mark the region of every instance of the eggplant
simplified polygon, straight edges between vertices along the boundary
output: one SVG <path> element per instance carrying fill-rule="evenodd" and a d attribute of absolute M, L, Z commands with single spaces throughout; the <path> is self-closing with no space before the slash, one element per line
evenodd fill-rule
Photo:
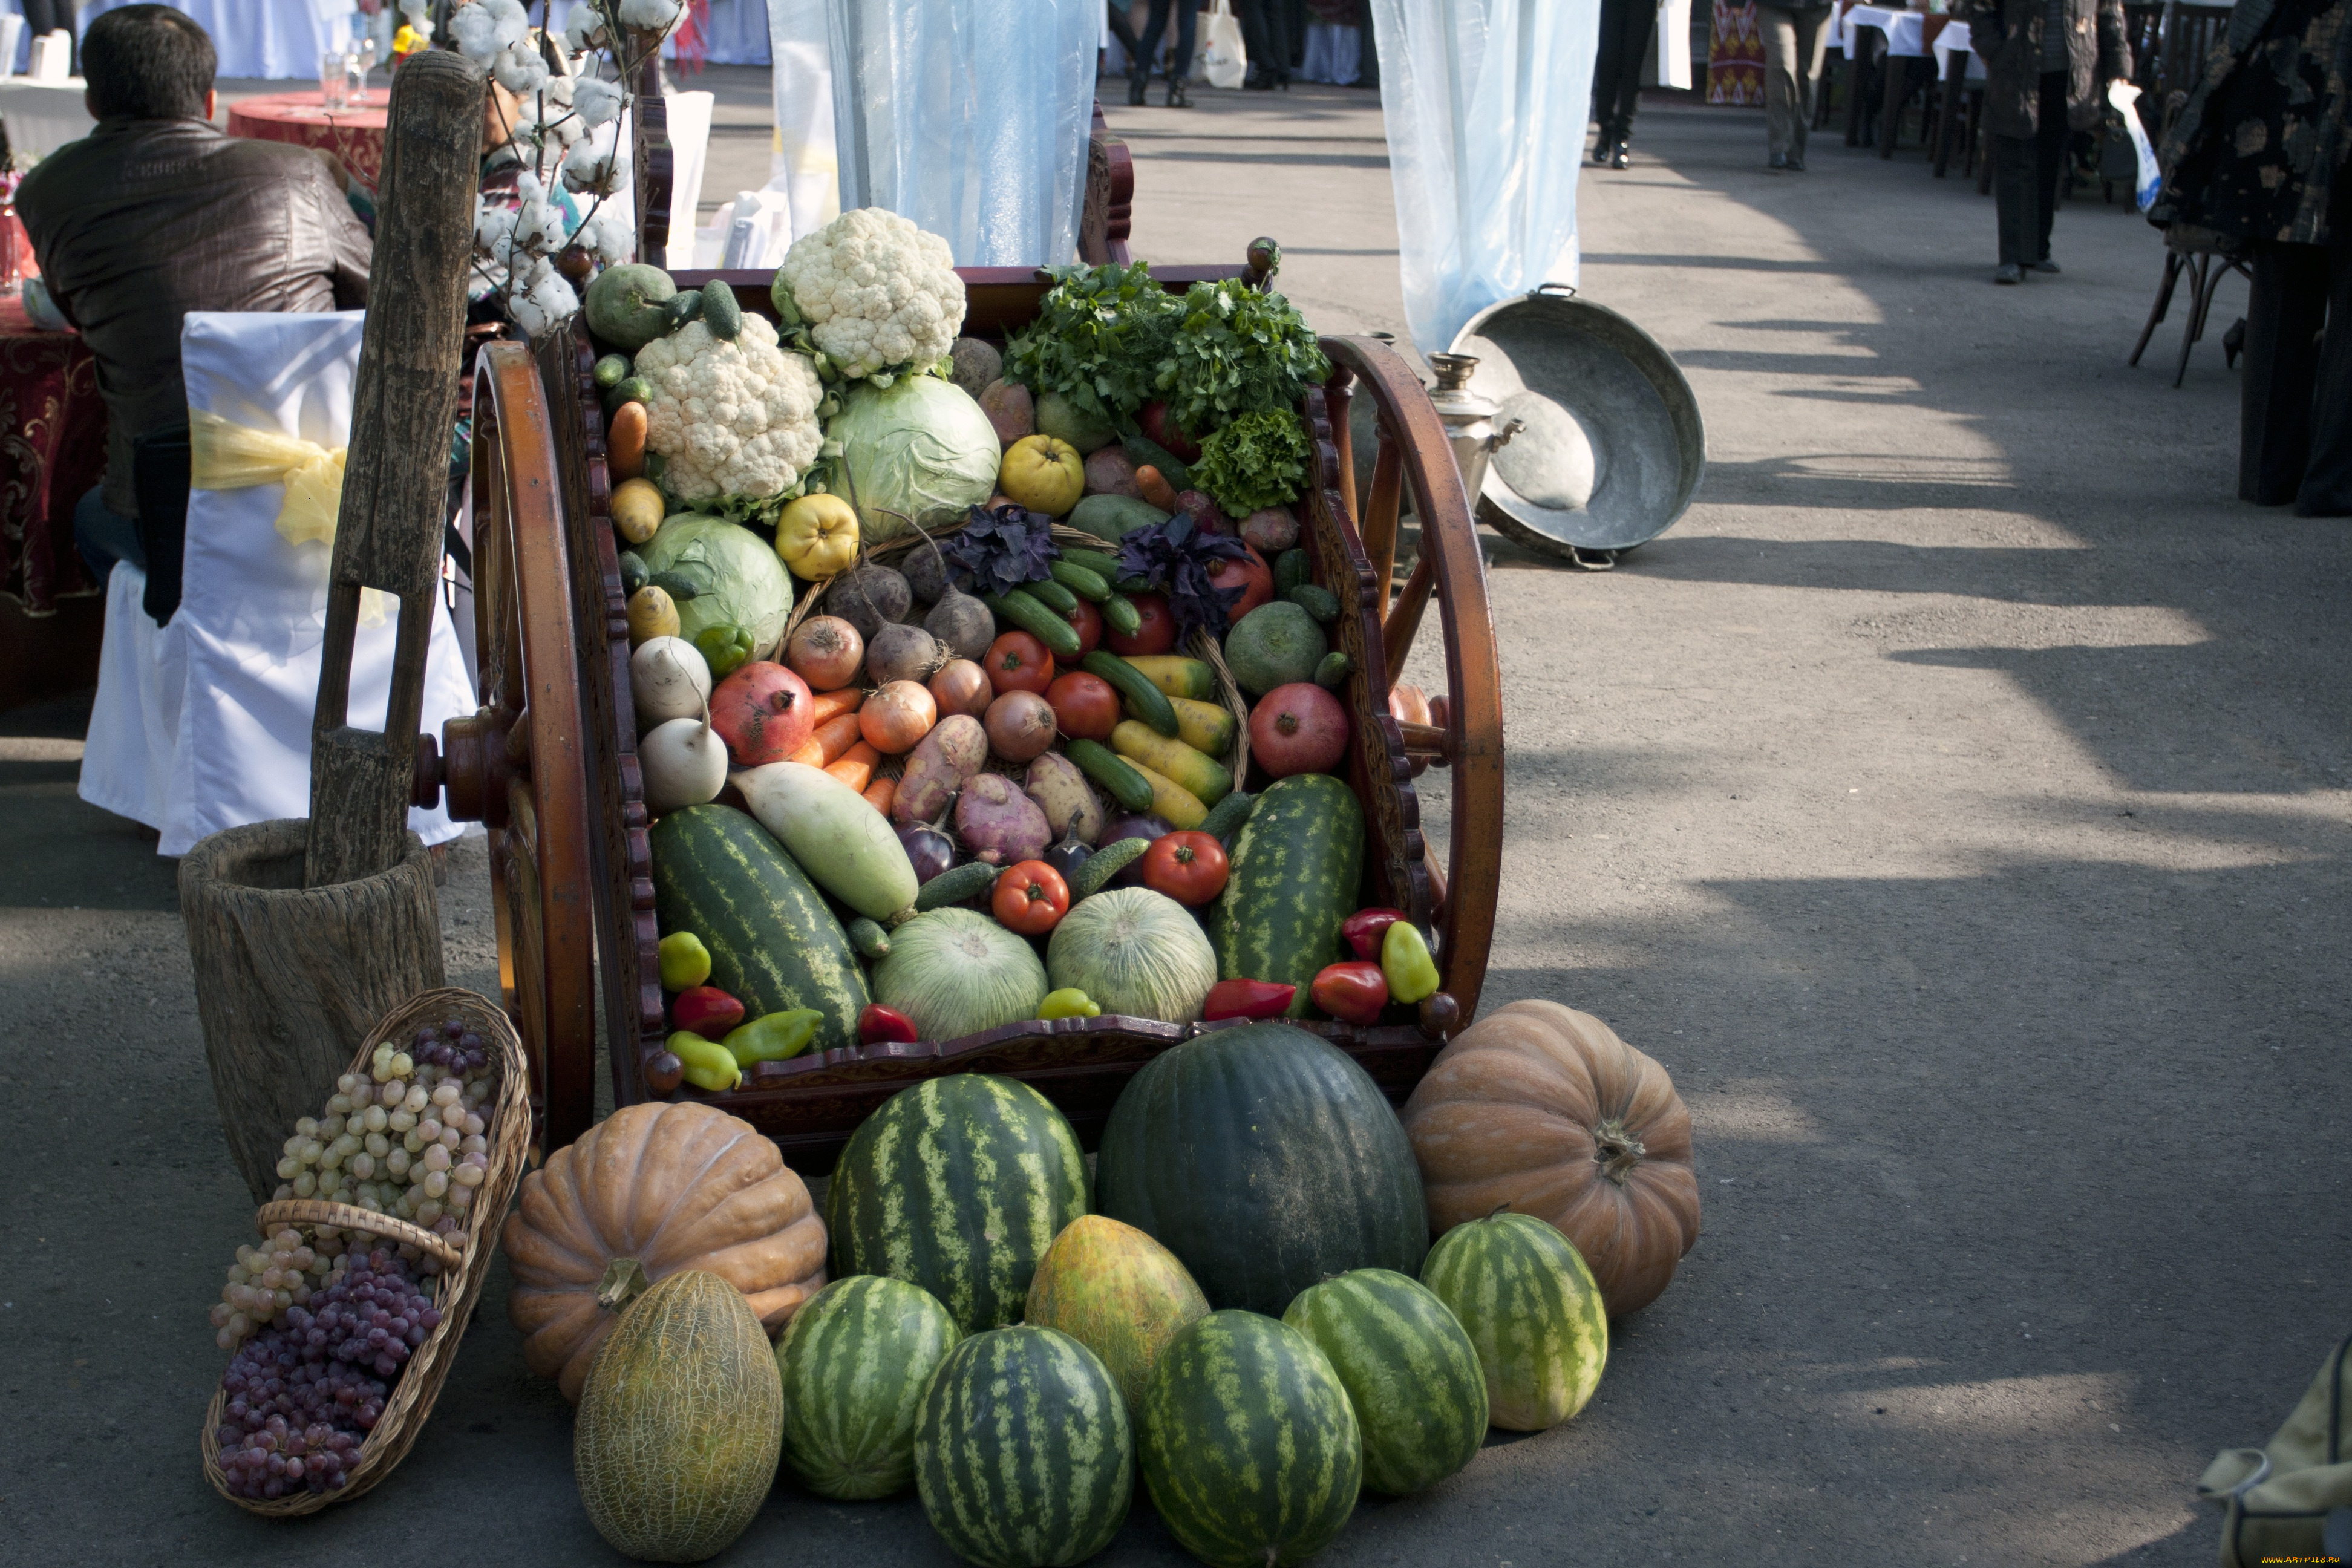
<path fill-rule="evenodd" d="M 898 836 L 908 855 L 919 884 L 927 883 L 954 865 L 954 844 L 948 835 L 926 824 L 917 823 L 899 829 Z"/>
<path fill-rule="evenodd" d="M 1139 837 L 1151 842 L 1174 831 L 1171 825 L 1159 816 L 1148 814 L 1118 814 L 1108 819 L 1096 846 L 1097 852 L 1122 839 Z M 1111 885 L 1115 887 L 1142 886 L 1142 860 L 1139 857 L 1134 863 L 1113 878 Z"/>
<path fill-rule="evenodd" d="M 1068 881 L 1095 852 L 1092 847 L 1075 838 L 1067 838 L 1051 847 L 1043 857 L 1045 861 Z"/>

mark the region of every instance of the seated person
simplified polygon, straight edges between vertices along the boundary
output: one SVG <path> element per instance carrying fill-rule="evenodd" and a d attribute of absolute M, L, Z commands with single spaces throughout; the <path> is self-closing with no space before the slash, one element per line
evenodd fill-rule
<path fill-rule="evenodd" d="M 372 243 L 320 157 L 301 147 L 227 136 L 212 127 L 216 53 L 207 33 L 181 10 L 145 3 L 106 12 L 91 21 L 80 48 L 93 133 L 52 153 L 24 177 L 15 199 L 50 295 L 92 351 L 109 412 L 109 457 L 103 483 L 80 500 L 74 517 L 77 549 L 101 582 L 118 559 L 145 569 L 137 530 L 131 447 L 135 437 L 187 424 L 179 342 L 186 311 L 320 311 L 365 306 Z"/>

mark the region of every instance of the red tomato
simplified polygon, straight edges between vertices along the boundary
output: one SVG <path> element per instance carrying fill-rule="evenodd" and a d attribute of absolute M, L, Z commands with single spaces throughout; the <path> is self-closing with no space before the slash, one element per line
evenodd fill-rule
<path fill-rule="evenodd" d="M 1244 588 L 1243 597 L 1227 611 L 1229 624 L 1236 624 L 1250 612 L 1270 601 L 1275 591 L 1271 568 L 1255 549 L 1244 544 L 1247 554 L 1246 560 L 1220 560 L 1211 570 L 1208 580 L 1218 589 Z"/>
<path fill-rule="evenodd" d="M 1162 837 L 1151 845 L 1140 860 L 1143 885 L 1191 908 L 1210 902 L 1222 890 L 1228 878 L 1228 859 L 1221 842 L 1212 835 L 1194 831 L 1181 831 Z"/>
<path fill-rule="evenodd" d="M 1139 616 L 1140 626 L 1131 637 L 1111 629 L 1107 630 L 1106 645 L 1112 652 L 1124 656 L 1145 656 L 1169 653 L 1173 648 L 1176 637 L 1175 625 L 1164 597 L 1156 594 L 1142 593 L 1128 595 Z"/>
<path fill-rule="evenodd" d="M 1089 673 L 1071 672 L 1058 676 L 1045 694 L 1055 712 L 1059 731 L 1067 737 L 1107 742 L 1123 716 L 1119 696 L 1108 681 Z"/>
<path fill-rule="evenodd" d="M 1055 678 L 1055 659 L 1040 641 L 1029 632 L 1015 630 L 1003 633 L 992 644 L 982 664 L 996 694 L 1020 689 L 1043 696 Z"/>
<path fill-rule="evenodd" d="M 1379 963 L 1355 961 L 1329 964 L 1318 973 L 1310 987 L 1312 1005 L 1332 1017 L 1361 1025 L 1375 1023 L 1389 1000 L 1389 987 Z"/>
<path fill-rule="evenodd" d="M 1072 612 L 1065 617 L 1079 636 L 1080 646 L 1079 658 L 1092 651 L 1100 644 L 1105 628 L 1100 612 L 1094 605 L 1080 598 Z"/>
<path fill-rule="evenodd" d="M 1042 860 L 1028 860 L 1008 868 L 997 878 L 992 898 L 992 913 L 1001 924 L 1022 935 L 1040 935 L 1051 931 L 1069 908 L 1069 887 L 1058 871 Z"/>

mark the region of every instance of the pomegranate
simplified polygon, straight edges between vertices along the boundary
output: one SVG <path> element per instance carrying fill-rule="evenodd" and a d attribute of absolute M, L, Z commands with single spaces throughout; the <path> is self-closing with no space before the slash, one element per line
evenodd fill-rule
<path fill-rule="evenodd" d="M 737 767 L 754 767 L 787 758 L 811 740 L 814 725 L 813 693 L 801 676 L 772 661 L 751 661 L 740 667 L 720 682 L 710 699 L 710 721 L 726 742 L 730 759 Z"/>
<path fill-rule="evenodd" d="M 1250 756 L 1271 777 L 1331 771 L 1343 761 L 1349 738 L 1349 721 L 1343 705 L 1333 694 L 1308 681 L 1280 685 L 1262 698 L 1252 712 L 1250 722 Z"/>

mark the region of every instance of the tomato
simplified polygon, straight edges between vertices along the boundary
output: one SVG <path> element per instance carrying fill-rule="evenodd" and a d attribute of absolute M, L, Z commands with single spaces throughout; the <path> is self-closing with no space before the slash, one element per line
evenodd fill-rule
<path fill-rule="evenodd" d="M 1213 900 L 1225 885 L 1229 869 L 1226 853 L 1216 837 L 1199 832 L 1181 830 L 1156 839 L 1140 860 L 1142 884 L 1189 907 L 1198 907 Z"/>
<path fill-rule="evenodd" d="M 1070 907 L 1069 887 L 1058 871 L 1041 860 L 1027 860 L 1008 868 L 996 880 L 992 897 L 992 912 L 1000 923 L 1023 935 L 1039 935 L 1050 931 Z"/>
<path fill-rule="evenodd" d="M 1060 675 L 1048 689 L 1045 696 L 1055 713 L 1058 730 L 1067 737 L 1107 742 L 1123 715 L 1119 696 L 1108 681 L 1090 673 L 1073 672 Z"/>
<path fill-rule="evenodd" d="M 1388 984 L 1380 965 L 1371 962 L 1353 961 L 1329 964 L 1318 972 L 1311 984 L 1310 996 L 1315 1006 L 1332 1017 L 1365 1026 L 1376 1022 L 1389 1000 Z"/>
<path fill-rule="evenodd" d="M 1243 588 L 1243 596 L 1227 611 L 1229 624 L 1236 624 L 1252 611 L 1270 601 L 1275 594 L 1271 568 L 1255 550 L 1244 544 L 1246 559 L 1217 561 L 1208 574 L 1211 584 L 1219 589 Z"/>
<path fill-rule="evenodd" d="M 1078 635 L 1081 645 L 1079 658 L 1092 651 L 1100 644 L 1105 629 L 1100 611 L 1091 603 L 1080 598 L 1072 612 L 1065 617 Z"/>
<path fill-rule="evenodd" d="M 1124 656 L 1145 656 L 1169 653 L 1176 641 L 1176 626 L 1163 595 L 1139 592 L 1128 596 L 1138 612 L 1140 623 L 1138 632 L 1129 637 L 1112 629 L 1107 631 L 1106 645 L 1112 652 Z"/>
<path fill-rule="evenodd" d="M 1015 630 L 1003 633 L 992 644 L 982 664 L 998 695 L 1013 690 L 1027 691 L 1043 696 L 1055 678 L 1055 660 L 1038 638 L 1026 631 Z"/>

